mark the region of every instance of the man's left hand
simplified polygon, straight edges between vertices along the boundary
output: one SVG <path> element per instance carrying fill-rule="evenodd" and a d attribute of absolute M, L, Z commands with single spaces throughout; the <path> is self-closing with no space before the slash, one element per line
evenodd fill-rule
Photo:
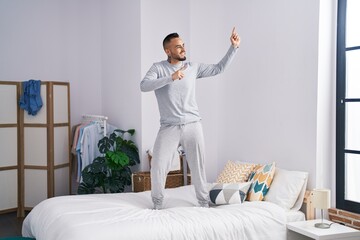
<path fill-rule="evenodd" d="M 241 39 L 235 29 L 235 26 L 232 31 L 230 39 L 231 43 L 234 48 L 238 48 L 240 44 L 241 40 Z"/>

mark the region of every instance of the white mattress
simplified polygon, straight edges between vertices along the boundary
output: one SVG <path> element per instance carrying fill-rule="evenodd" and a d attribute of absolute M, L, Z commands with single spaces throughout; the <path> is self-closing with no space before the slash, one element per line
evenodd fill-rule
<path fill-rule="evenodd" d="M 229 240 L 235 239 L 254 240 L 271 239 L 286 240 L 286 223 L 289 215 L 281 207 L 269 202 L 246 202 L 242 204 L 227 205 L 208 208 L 195 207 L 196 203 L 195 193 L 192 185 L 173 189 L 166 189 L 165 210 L 152 210 L 150 192 L 110 194 L 76 195 L 50 198 L 37 205 L 27 216 L 24 221 L 22 232 L 24 237 L 34 237 L 38 240 L 57 240 L 62 239 L 67 240 L 78 239 L 83 240 L 100 239 L 153 240 L 169 239 L 180 240 L 200 240 L 204 239 Z"/>

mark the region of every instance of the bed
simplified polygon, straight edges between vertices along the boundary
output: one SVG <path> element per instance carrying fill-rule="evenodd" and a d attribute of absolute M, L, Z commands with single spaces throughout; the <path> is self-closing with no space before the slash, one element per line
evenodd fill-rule
<path fill-rule="evenodd" d="M 22 233 L 24 237 L 31 237 L 40 240 L 65 240 L 79 239 L 83 240 L 100 239 L 104 240 L 111 239 L 141 240 L 145 239 L 154 240 L 168 239 L 181 240 L 193 240 L 212 239 L 217 240 L 246 239 L 251 240 L 274 239 L 279 240 L 286 239 L 286 223 L 290 221 L 301 221 L 305 219 L 305 214 L 297 209 L 287 209 L 271 201 L 245 201 L 239 204 L 214 205 L 209 208 L 198 207 L 194 189 L 192 185 L 175 188 L 166 189 L 165 195 L 164 210 L 152 210 L 150 191 L 134 193 L 75 195 L 50 198 L 40 203 L 28 214 L 23 223 Z M 296 199 L 298 204 L 302 204 L 305 192 L 303 186 Z M 209 184 L 209 189 L 214 185 Z"/>

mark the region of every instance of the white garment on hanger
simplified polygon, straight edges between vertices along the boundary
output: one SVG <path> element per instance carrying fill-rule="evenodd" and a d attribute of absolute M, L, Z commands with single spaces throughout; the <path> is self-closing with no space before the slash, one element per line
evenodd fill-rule
<path fill-rule="evenodd" d="M 99 153 L 98 143 L 104 136 L 104 129 L 101 125 L 100 123 L 95 123 L 84 128 L 82 136 L 80 140 L 81 148 L 80 152 L 81 156 L 82 165 L 81 166 L 81 170 L 82 170 L 87 166 L 92 163 L 95 158 L 101 155 L 100 151 Z M 108 136 L 117 128 L 109 124 L 106 124 L 106 136 Z"/>

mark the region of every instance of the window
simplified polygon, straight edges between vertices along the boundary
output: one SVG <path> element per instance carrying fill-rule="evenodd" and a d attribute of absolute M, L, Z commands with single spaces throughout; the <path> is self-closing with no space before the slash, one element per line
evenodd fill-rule
<path fill-rule="evenodd" d="M 336 207 L 353 212 L 360 213 L 360 112 L 360 18 L 358 13 L 360 12 L 360 0 L 338 0 L 338 18 L 337 41 L 337 82 L 336 127 Z"/>

